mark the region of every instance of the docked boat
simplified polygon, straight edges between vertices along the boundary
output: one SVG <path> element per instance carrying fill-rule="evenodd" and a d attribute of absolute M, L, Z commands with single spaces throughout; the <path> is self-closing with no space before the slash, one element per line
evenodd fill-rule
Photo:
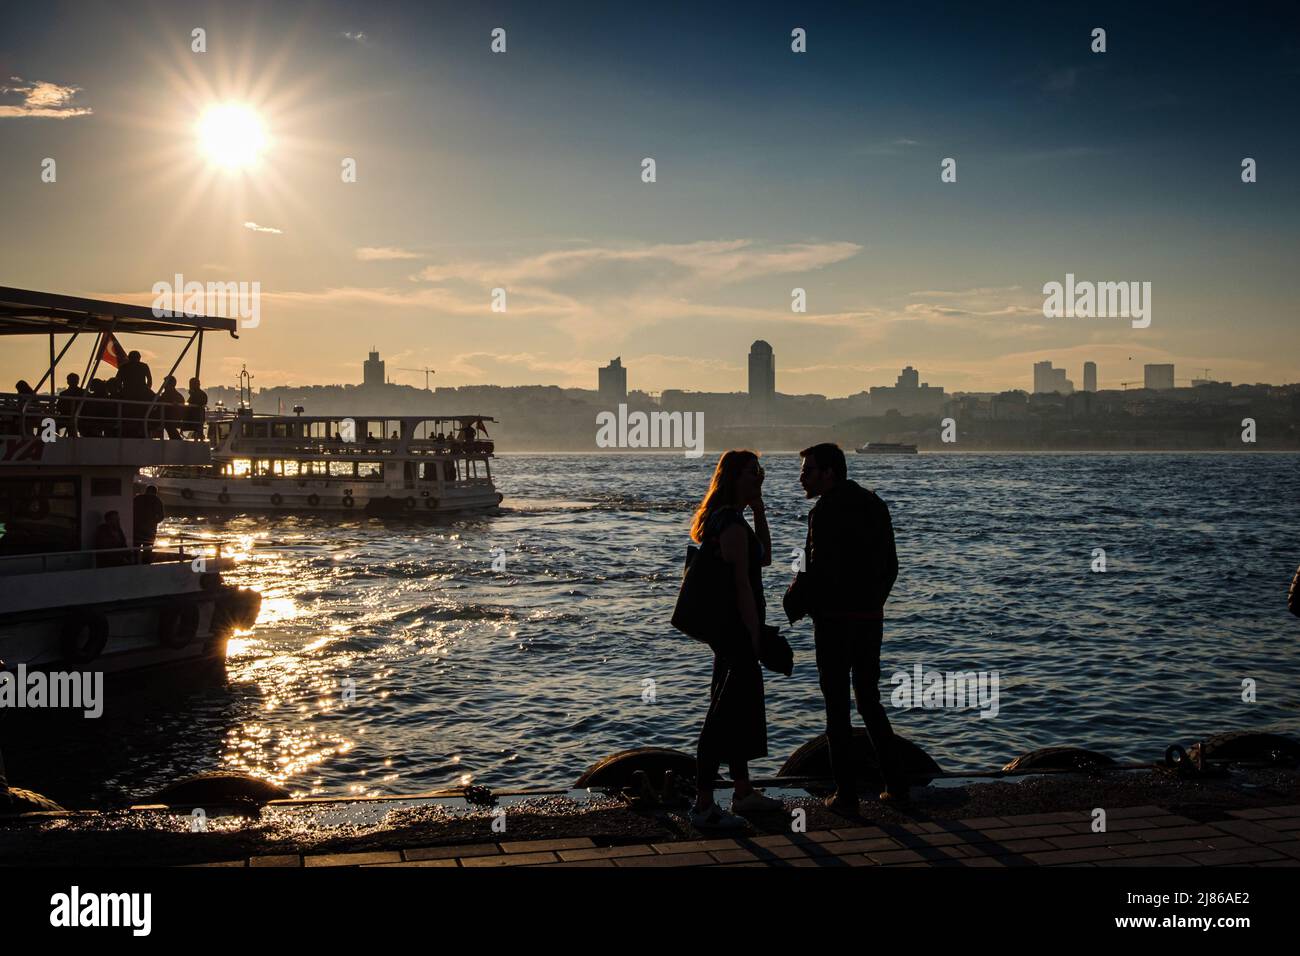
<path fill-rule="evenodd" d="M 856 453 L 861 454 L 915 454 L 919 451 L 915 444 L 876 442 L 870 442 L 856 449 Z"/>
<path fill-rule="evenodd" d="M 203 468 L 211 464 L 211 450 L 205 440 L 165 437 L 158 397 L 146 401 L 116 395 L 112 400 L 70 389 L 56 396 L 52 387 L 69 347 L 82 336 L 94 340 L 82 380 L 102 384 L 95 373 L 124 359 L 115 336 L 149 335 L 154 355 L 169 336 L 186 340 L 170 371 L 173 375 L 194 344 L 194 376 L 199 374 L 204 333 L 235 333 L 235 320 L 216 317 L 156 317 L 149 308 L 0 287 L 0 334 L 49 337 L 49 367 L 33 389 L 24 381 L 14 393 L 0 393 L 0 670 L 129 672 L 165 665 L 225 659 L 227 641 L 236 630 L 252 627 L 260 605 L 260 594 L 225 584 L 222 576 L 234 563 L 228 556 L 179 544 L 164 546 L 135 534 L 133 481 L 141 466 Z"/>
<path fill-rule="evenodd" d="M 143 470 L 141 481 L 155 486 L 166 507 L 185 510 L 225 512 L 318 512 L 421 515 L 481 511 L 497 508 L 502 499 L 492 482 L 490 461 L 495 450 L 486 425 L 496 419 L 480 415 L 432 416 L 314 416 L 297 409 L 294 415 L 254 414 L 245 396 L 247 375 L 242 376 L 240 408 L 211 415 L 206 422 L 213 462 L 202 465 L 168 465 Z"/>

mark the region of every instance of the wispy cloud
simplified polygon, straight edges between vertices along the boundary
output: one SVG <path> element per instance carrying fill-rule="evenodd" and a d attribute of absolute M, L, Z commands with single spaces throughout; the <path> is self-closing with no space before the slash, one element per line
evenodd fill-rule
<path fill-rule="evenodd" d="M 254 232 L 263 233 L 274 234 L 278 235 L 283 234 L 283 230 L 273 227 L 260 225 L 255 222 L 247 221 L 243 223 L 244 228 Z"/>
<path fill-rule="evenodd" d="M 421 254 L 395 247 L 358 247 L 355 252 L 357 259 L 361 261 L 380 261 L 420 259 Z"/>
<path fill-rule="evenodd" d="M 359 31 L 344 31 L 340 33 L 341 37 L 364 46 L 369 42 L 369 38 L 366 33 Z"/>
<path fill-rule="evenodd" d="M 25 81 L 20 77 L 12 76 L 8 85 L 0 86 L 0 97 L 21 97 L 21 103 L 0 103 L 0 118 L 30 117 L 63 119 L 87 115 L 93 113 L 92 108 L 74 105 L 72 101 L 82 91 L 79 87 L 43 81 Z"/>

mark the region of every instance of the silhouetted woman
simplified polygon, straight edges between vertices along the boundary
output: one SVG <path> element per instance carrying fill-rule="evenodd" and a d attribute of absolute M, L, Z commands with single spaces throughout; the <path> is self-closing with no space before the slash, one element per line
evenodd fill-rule
<path fill-rule="evenodd" d="M 719 558 L 731 573 L 720 576 L 717 598 L 722 612 L 720 619 L 728 622 L 710 642 L 715 655 L 709 709 L 701 730 L 697 752 L 697 799 L 691 813 L 691 822 L 698 827 L 743 827 L 747 825 L 736 813 L 781 809 L 782 803 L 755 790 L 749 782 L 747 761 L 768 755 L 763 680 L 758 658 L 761 628 L 766 618 L 760 570 L 771 563 L 771 546 L 762 497 L 763 472 L 753 451 L 729 450 L 720 457 L 707 493 L 694 516 L 690 537 L 700 545 L 703 559 Z M 730 814 L 720 808 L 714 800 L 713 785 L 723 761 L 729 765 L 735 791 Z M 757 532 L 744 519 L 744 508 L 751 507 Z"/>

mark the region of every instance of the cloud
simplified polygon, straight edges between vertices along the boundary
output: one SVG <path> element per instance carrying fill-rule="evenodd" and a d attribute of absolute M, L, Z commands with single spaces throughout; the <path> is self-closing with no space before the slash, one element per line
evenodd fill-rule
<path fill-rule="evenodd" d="M 665 284 L 681 286 L 697 282 L 728 284 L 770 275 L 806 272 L 849 259 L 864 247 L 852 242 L 807 242 L 765 247 L 747 239 L 689 242 L 685 243 L 618 246 L 595 246 L 555 250 L 506 262 L 457 262 L 428 266 L 416 275 L 421 280 L 437 283 L 460 280 L 490 287 L 516 285 L 582 285 L 616 287 L 621 294 L 627 294 L 633 286 L 662 288 Z"/>
<path fill-rule="evenodd" d="M 366 45 L 369 39 L 366 33 L 358 31 L 342 31 L 339 35 L 344 38 L 362 45 Z"/>
<path fill-rule="evenodd" d="M 247 221 L 243 223 L 245 228 L 255 232 L 262 233 L 277 234 L 275 235 L 283 234 L 283 230 L 273 227 L 267 226 L 263 226 L 251 221 Z"/>
<path fill-rule="evenodd" d="M 421 255 L 417 253 L 394 247 L 358 247 L 356 251 L 356 259 L 363 261 L 381 261 L 419 259 Z"/>
<path fill-rule="evenodd" d="M 10 79 L 11 85 L 0 86 L 0 95 L 22 97 L 22 103 L 0 103 L 0 118 L 30 117 L 63 119 L 93 114 L 92 108 L 73 105 L 72 101 L 82 88 L 43 81 L 26 81 L 13 75 Z"/>

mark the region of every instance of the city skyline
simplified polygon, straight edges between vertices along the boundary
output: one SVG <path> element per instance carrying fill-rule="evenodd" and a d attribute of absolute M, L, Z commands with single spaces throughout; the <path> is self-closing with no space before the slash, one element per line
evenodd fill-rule
<path fill-rule="evenodd" d="M 149 304 L 154 283 L 172 278 L 260 283 L 261 323 L 205 352 L 212 381 L 230 381 L 245 363 L 264 384 L 344 380 L 360 347 L 380 348 L 394 369 L 436 368 L 438 383 L 586 386 L 592 366 L 618 354 L 654 387 L 744 391 L 749 370 L 732 343 L 764 339 L 781 355 L 784 391 L 842 396 L 889 383 L 909 363 L 955 392 L 1018 388 L 1033 362 L 1099 363 L 1100 384 L 1138 380 L 1147 363 L 1214 369 L 1214 377 L 1245 382 L 1297 380 L 1299 282 L 1290 261 L 1300 239 L 1293 128 L 1275 122 L 1296 69 L 1266 15 L 1214 23 L 1186 22 L 1180 44 L 1159 43 L 1167 18 L 1114 5 L 1084 14 L 1035 10 L 993 26 L 975 10 L 933 18 L 904 10 L 886 25 L 863 11 L 756 6 L 744 23 L 677 5 L 646 21 L 598 5 L 555 13 L 508 5 L 490 12 L 397 4 L 381 12 L 324 2 L 309 24 L 276 9 L 184 3 L 118 11 L 70 7 L 55 31 L 44 13 L 16 10 L 0 49 L 8 77 L 0 97 L 0 202 L 25 229 L 0 236 L 0 285 Z M 1071 274 L 1101 282 L 1151 282 L 1151 326 L 1111 319 L 1043 318 L 1044 286 Z M 215 103 L 245 102 L 263 121 L 265 137 L 197 142 L 195 124 Z M 9 381 L 29 376 L 42 346 L 18 342 L 0 360 Z M 1249 53 L 1250 70 L 1207 74 L 1205 50 Z M 1105 21 L 1112 43 L 1104 55 L 1088 50 L 1093 21 Z M 257 145 L 257 161 L 237 172 L 214 165 Z M 504 23 L 508 52 L 492 53 L 489 32 Z M 1243 156 L 1258 161 L 1258 182 L 1241 182 Z M 807 53 L 790 51 L 790 30 L 807 30 Z M 206 28 L 206 52 L 191 50 L 194 25 Z M 943 159 L 957 160 L 957 181 L 940 181 Z M 57 180 L 42 181 L 44 159 L 57 160 Z M 953 64 L 947 73 L 924 69 L 936 56 Z M 1116 228 L 1141 208 L 1142 229 Z M 642 181 L 646 157 L 657 162 L 654 182 Z M 356 181 L 339 176 L 350 158 Z"/>

